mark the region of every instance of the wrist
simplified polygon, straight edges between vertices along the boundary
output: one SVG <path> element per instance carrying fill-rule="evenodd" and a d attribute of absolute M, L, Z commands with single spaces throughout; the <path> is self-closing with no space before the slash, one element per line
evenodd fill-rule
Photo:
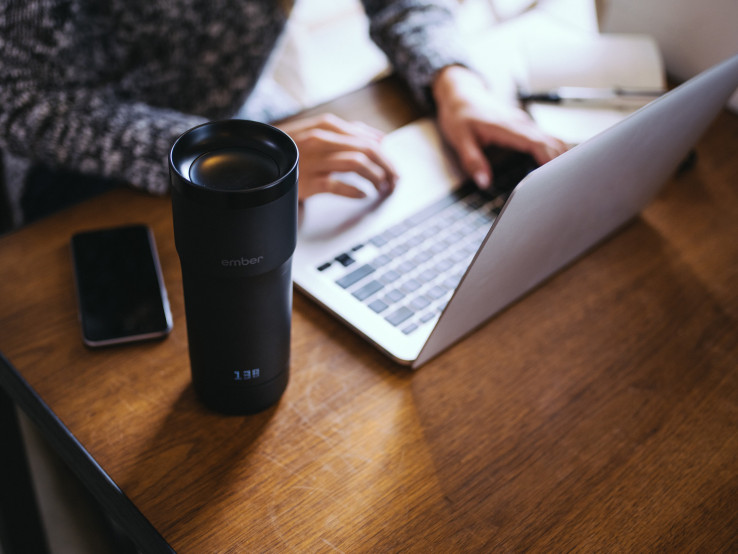
<path fill-rule="evenodd" d="M 431 85 L 431 91 L 436 105 L 440 105 L 450 100 L 467 95 L 473 91 L 487 88 L 485 83 L 479 74 L 465 66 L 459 65 L 449 65 L 438 71 Z"/>

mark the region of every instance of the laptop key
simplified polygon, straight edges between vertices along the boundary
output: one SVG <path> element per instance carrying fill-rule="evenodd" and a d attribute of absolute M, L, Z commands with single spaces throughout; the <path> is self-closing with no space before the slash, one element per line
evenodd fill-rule
<path fill-rule="evenodd" d="M 455 252 L 449 257 L 456 263 L 457 263 L 463 260 L 468 257 L 468 253 L 463 250 L 460 250 Z"/>
<path fill-rule="evenodd" d="M 394 282 L 398 280 L 401 276 L 397 271 L 393 270 L 389 270 L 381 276 L 379 280 L 384 284 L 389 284 Z"/>
<path fill-rule="evenodd" d="M 447 289 L 439 285 L 435 285 L 429 289 L 426 294 L 432 299 L 435 300 L 442 298 L 446 293 Z"/>
<path fill-rule="evenodd" d="M 448 248 L 448 246 L 442 242 L 435 242 L 430 246 L 429 250 L 435 255 L 435 254 L 439 254 L 444 251 Z"/>
<path fill-rule="evenodd" d="M 442 211 L 446 208 L 453 205 L 463 194 L 469 194 L 465 191 L 457 194 L 453 194 L 446 196 L 417 213 L 412 216 L 407 220 L 409 224 L 414 225 L 418 224 L 427 220 L 432 216 Z"/>
<path fill-rule="evenodd" d="M 399 273 L 404 274 L 406 274 L 410 272 L 415 268 L 415 264 L 411 262 L 406 260 L 399 264 L 396 269 Z"/>
<path fill-rule="evenodd" d="M 478 251 L 481 241 L 472 241 L 472 242 L 466 245 L 462 248 L 462 251 L 469 255 L 475 254 Z"/>
<path fill-rule="evenodd" d="M 385 302 L 379 299 L 377 299 L 373 301 L 368 305 L 370 309 L 377 313 L 381 313 L 389 307 Z"/>
<path fill-rule="evenodd" d="M 441 284 L 445 288 L 448 290 L 453 290 L 457 287 L 459 283 L 461 278 L 454 275 L 455 276 L 450 276 L 445 278 Z"/>
<path fill-rule="evenodd" d="M 384 254 L 381 254 L 375 258 L 372 262 L 372 265 L 376 267 L 380 267 L 386 265 L 392 261 L 392 259 L 388 256 Z"/>
<path fill-rule="evenodd" d="M 426 312 L 426 313 L 422 315 L 418 320 L 422 323 L 426 323 L 431 320 L 437 317 L 438 314 L 434 312 Z"/>
<path fill-rule="evenodd" d="M 417 234 L 407 239 L 408 240 L 404 243 L 408 248 L 409 249 L 415 247 L 416 247 L 424 242 L 425 238 L 421 234 Z"/>
<path fill-rule="evenodd" d="M 376 235 L 378 236 L 373 237 L 368 241 L 376 247 L 380 247 L 385 245 L 388 241 L 385 237 L 381 235 Z"/>
<path fill-rule="evenodd" d="M 356 283 L 367 276 L 371 274 L 375 271 L 374 267 L 368 264 L 366 264 L 337 280 L 336 283 L 340 286 L 345 289 Z"/>
<path fill-rule="evenodd" d="M 410 305 L 411 308 L 416 311 L 419 311 L 429 306 L 431 302 L 426 297 L 421 295 L 411 300 Z"/>
<path fill-rule="evenodd" d="M 402 292 L 411 293 L 419 289 L 422 285 L 416 280 L 411 278 L 402 285 L 401 288 Z"/>
<path fill-rule="evenodd" d="M 418 265 L 419 265 L 427 261 L 432 258 L 432 253 L 427 251 L 423 251 L 419 253 L 412 259 L 412 262 Z"/>
<path fill-rule="evenodd" d="M 402 306 L 389 315 L 385 318 L 388 322 L 394 326 L 398 326 L 405 321 L 414 315 L 414 312 L 405 306 Z"/>
<path fill-rule="evenodd" d="M 434 280 L 438 275 L 437 270 L 436 272 L 433 268 L 429 268 L 424 270 L 419 274 L 417 278 L 420 282 L 424 283 L 428 283 Z"/>
<path fill-rule="evenodd" d="M 385 296 L 384 301 L 389 304 L 397 302 L 405 298 L 405 294 L 401 291 L 397 289 L 395 289 L 388 292 Z"/>
<path fill-rule="evenodd" d="M 434 267 L 434 268 L 438 273 L 442 273 L 453 267 L 454 263 L 453 261 L 447 258 L 445 258 L 437 263 Z"/>
<path fill-rule="evenodd" d="M 337 256 L 336 256 L 335 260 L 342 264 L 345 268 L 346 267 L 356 262 L 355 261 L 348 253 L 344 253 Z"/>
<path fill-rule="evenodd" d="M 373 280 L 368 283 L 364 285 L 353 293 L 353 296 L 360 300 L 364 300 L 368 298 L 383 288 L 385 286 L 377 280 Z"/>
<path fill-rule="evenodd" d="M 390 249 L 389 256 L 392 258 L 396 258 L 403 255 L 404 254 L 409 250 L 408 246 L 404 244 L 400 244 L 396 246 L 391 250 Z"/>

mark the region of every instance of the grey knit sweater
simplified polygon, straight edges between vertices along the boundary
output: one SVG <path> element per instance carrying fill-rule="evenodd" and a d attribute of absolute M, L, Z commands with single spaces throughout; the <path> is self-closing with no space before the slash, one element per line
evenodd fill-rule
<path fill-rule="evenodd" d="M 153 193 L 165 193 L 168 187 L 167 154 L 174 140 L 185 130 L 206 120 L 233 116 L 250 95 L 286 21 L 291 7 L 283 0 L 8 0 L 0 3 L 0 149 L 50 166 L 121 180 Z M 454 33 L 451 0 L 363 0 L 373 39 L 386 53 L 398 72 L 406 78 L 420 100 L 434 73 L 446 64 L 466 62 Z"/>

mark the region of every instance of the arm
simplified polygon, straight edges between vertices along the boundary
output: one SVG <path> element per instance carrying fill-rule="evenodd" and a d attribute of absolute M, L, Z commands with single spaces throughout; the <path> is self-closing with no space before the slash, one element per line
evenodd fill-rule
<path fill-rule="evenodd" d="M 474 72 L 457 32 L 454 21 L 454 3 L 441 0 L 408 0 L 397 2 L 378 0 L 363 0 L 371 22 L 372 37 L 391 59 L 398 72 L 408 81 L 419 102 L 436 109 L 440 128 L 446 140 L 456 152 L 463 170 L 482 188 L 489 187 L 493 179 L 492 171 L 481 149 L 488 144 L 497 144 L 530 153 L 541 165 L 566 150 L 563 142 L 542 132 L 525 111 L 495 96 L 478 74 Z"/>
<path fill-rule="evenodd" d="M 113 24 L 105 8 L 99 9 L 102 25 L 96 25 L 97 10 L 72 15 L 60 7 L 56 11 L 33 0 L 24 8 L 19 1 L 0 11 L 0 35 L 6 40 L 0 70 L 0 147 L 51 166 L 125 181 L 153 193 L 165 193 L 168 189 L 167 153 L 180 133 L 207 120 L 183 112 L 156 106 L 197 105 L 200 111 L 209 110 L 212 102 L 222 102 L 249 88 L 236 70 L 228 69 L 211 81 L 207 80 L 212 69 L 205 64 L 193 66 L 181 44 L 161 42 L 162 46 L 172 50 L 169 57 L 134 58 L 137 48 L 120 48 L 120 44 L 149 44 L 135 30 L 109 42 L 105 40 L 105 25 Z M 394 185 L 395 173 L 379 149 L 380 133 L 362 124 L 328 116 L 292 122 L 281 125 L 296 141 L 300 150 L 300 198 L 324 191 L 358 198 L 363 192 L 340 180 L 340 172 L 354 172 L 364 177 L 382 193 L 389 193 Z M 236 63 L 242 74 L 251 70 L 248 55 Z M 129 90 L 143 97 L 153 98 L 153 102 L 132 101 Z M 258 49 L 266 50 L 268 45 L 254 34 Z M 262 33 L 272 36 L 271 29 L 260 29 Z M 211 99 L 202 97 L 214 89 Z M 163 82 L 167 89 L 156 89 Z M 178 26 L 167 19 L 169 26 Z"/>
<path fill-rule="evenodd" d="M 0 146 L 16 154 L 42 162 L 50 166 L 123 181 L 152 193 L 162 194 L 168 191 L 169 184 L 167 156 L 173 142 L 181 133 L 193 126 L 202 123 L 205 119 L 143 104 L 122 102 L 100 91 L 95 90 L 66 93 L 42 91 L 35 93 L 21 92 L 15 87 L 10 87 L 0 97 L 5 106 L 0 117 L 1 135 Z M 22 101 L 9 102 L 8 97 L 14 97 Z"/>
<path fill-rule="evenodd" d="M 99 55 L 103 68 L 107 59 L 104 45 L 86 44 L 79 48 L 74 38 L 79 37 L 76 17 L 65 13 L 60 5 L 56 11 L 35 2 L 11 2 L 0 11 L 0 34 L 3 38 L 0 77 L 0 148 L 51 166 L 94 175 L 124 180 L 136 186 L 158 194 L 168 189 L 167 153 L 174 139 L 186 129 L 205 120 L 201 118 L 127 99 L 115 92 L 117 81 L 101 73 L 88 62 Z"/>
<path fill-rule="evenodd" d="M 431 107 L 434 101 L 431 92 L 431 85 L 436 75 L 442 68 L 453 65 L 460 65 L 470 67 L 471 63 L 459 35 L 455 22 L 456 0 L 363 0 L 364 7 L 370 22 L 370 34 L 372 39 L 389 58 L 398 74 L 408 83 L 416 99 L 422 106 Z"/>

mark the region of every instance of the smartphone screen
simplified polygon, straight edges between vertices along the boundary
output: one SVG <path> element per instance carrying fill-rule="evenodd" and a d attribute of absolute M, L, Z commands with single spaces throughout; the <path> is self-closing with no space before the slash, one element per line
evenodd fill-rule
<path fill-rule="evenodd" d="M 145 224 L 82 232 L 74 235 L 71 240 L 71 246 L 80 320 L 84 343 L 92 347 L 103 346 L 165 337 L 172 329 L 172 320 L 166 291 L 151 230 Z"/>

